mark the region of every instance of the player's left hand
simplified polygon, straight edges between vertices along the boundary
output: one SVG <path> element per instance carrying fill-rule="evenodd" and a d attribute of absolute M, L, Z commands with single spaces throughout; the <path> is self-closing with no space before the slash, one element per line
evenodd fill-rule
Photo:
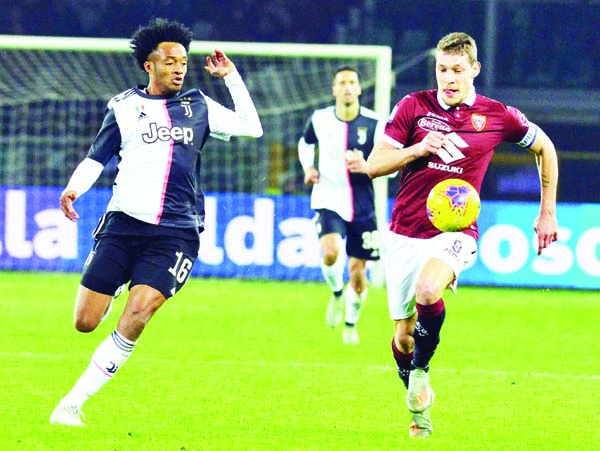
<path fill-rule="evenodd" d="M 210 75 L 216 78 L 222 78 L 236 70 L 234 63 L 228 58 L 224 52 L 216 48 L 212 55 L 206 57 L 206 65 L 204 68 Z"/>
<path fill-rule="evenodd" d="M 558 225 L 555 213 L 551 212 L 541 212 L 536 219 L 533 226 L 538 238 L 538 247 L 537 254 L 541 255 L 542 251 L 552 243 L 558 240 Z"/>

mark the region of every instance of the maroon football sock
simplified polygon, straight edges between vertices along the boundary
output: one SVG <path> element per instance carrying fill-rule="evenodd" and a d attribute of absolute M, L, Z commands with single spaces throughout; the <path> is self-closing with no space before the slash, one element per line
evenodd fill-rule
<path fill-rule="evenodd" d="M 408 383 L 409 375 L 411 367 L 411 362 L 413 358 L 413 352 L 408 353 L 404 353 L 399 350 L 396 345 L 394 339 L 392 339 L 392 348 L 393 356 L 395 360 L 399 376 L 407 389 L 408 387 Z"/>

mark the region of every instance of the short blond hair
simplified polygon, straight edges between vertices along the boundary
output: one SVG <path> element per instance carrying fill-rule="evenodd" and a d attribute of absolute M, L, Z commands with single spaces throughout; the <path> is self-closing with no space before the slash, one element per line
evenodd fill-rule
<path fill-rule="evenodd" d="M 466 54 L 469 58 L 471 64 L 477 62 L 477 46 L 475 41 L 469 34 L 462 32 L 453 32 L 441 38 L 438 42 L 436 50 L 441 52 L 453 54 Z"/>

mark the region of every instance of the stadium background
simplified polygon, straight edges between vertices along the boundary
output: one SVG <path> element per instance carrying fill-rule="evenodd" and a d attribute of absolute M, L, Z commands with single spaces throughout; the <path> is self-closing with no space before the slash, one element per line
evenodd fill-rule
<path fill-rule="evenodd" d="M 27 0 L 1 6 L 0 25 L 1 34 L 23 35 L 126 38 L 150 17 L 161 16 L 181 20 L 192 27 L 196 40 L 390 45 L 393 50 L 394 83 L 391 96 L 393 102 L 408 92 L 434 86 L 428 51 L 442 34 L 458 30 L 469 32 L 478 40 L 484 70 L 476 85 L 479 92 L 515 105 L 546 130 L 556 144 L 560 157 L 559 218 L 563 231 L 555 253 L 540 259 L 531 254 L 530 230 L 535 211 L 530 209 L 540 194 L 533 160 L 514 146 L 502 146 L 497 152 L 483 189 L 484 208 L 481 227 L 494 229 L 489 238 L 491 252 L 484 263 L 465 273 L 466 283 L 498 285 L 569 286 L 579 288 L 595 288 L 600 265 L 598 256 L 597 201 L 599 189 L 598 124 L 600 117 L 600 88 L 598 48 L 600 31 L 595 22 L 600 12 L 599 1 L 441 1 L 428 3 L 426 13 L 417 2 L 372 0 L 340 2 L 325 5 L 309 0 L 299 9 L 295 2 L 272 0 L 260 5 L 249 1 L 189 2 L 169 0 L 139 2 L 70 0 L 47 2 Z M 207 177 L 207 191 L 217 193 L 214 203 L 227 202 L 228 216 L 219 218 L 214 234 L 214 255 L 205 255 L 195 267 L 195 275 L 319 279 L 316 254 L 308 249 L 283 264 L 280 247 L 290 243 L 279 227 L 286 219 L 310 218 L 305 190 L 298 181 L 302 171 L 295 160 L 294 143 L 302 130 L 297 126 L 275 147 L 270 143 L 269 158 L 282 158 L 275 175 L 272 166 L 258 164 L 261 177 L 251 171 L 260 157 L 235 166 L 235 178 Z M 79 227 L 76 250 L 53 249 L 51 234 L 45 232 L 39 213 L 47 212 L 74 166 L 84 155 L 88 146 L 80 143 L 67 155 L 64 148 L 44 155 L 39 145 L 29 145 L 17 156 L 8 136 L 15 95 L 4 84 L 0 91 L 2 113 L 0 147 L 0 265 L 4 269 L 42 269 L 78 271 L 89 247 L 89 231 L 102 209 L 107 180 L 99 181 L 98 200 Z M 33 119 L 41 128 L 55 128 L 54 135 L 60 134 L 61 121 L 68 120 L 70 104 L 63 104 Z M 272 241 L 262 242 L 256 233 L 262 223 L 256 205 L 274 213 Z M 250 89 L 260 99 L 266 99 L 278 74 L 276 70 L 271 79 L 256 81 Z M 93 115 L 76 118 L 91 138 L 100 118 Z M 27 69 L 2 53 L 1 61 L 4 74 Z M 225 243 L 230 224 L 247 221 L 237 234 L 239 242 Z M 134 64 L 120 66 L 123 72 L 135 72 Z M 84 68 L 74 65 L 72 71 L 74 77 Z M 236 246 L 242 249 L 241 255 L 233 255 Z M 391 180 L 389 195 L 397 185 Z M 294 203 L 288 202 L 287 195 L 294 195 Z M 90 107 L 84 102 L 78 112 Z"/>

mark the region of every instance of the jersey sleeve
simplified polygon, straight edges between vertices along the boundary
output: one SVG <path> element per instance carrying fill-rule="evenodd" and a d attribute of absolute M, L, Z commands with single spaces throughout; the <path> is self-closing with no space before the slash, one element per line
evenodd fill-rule
<path fill-rule="evenodd" d="M 407 142 L 411 132 L 415 106 L 414 98 L 409 95 L 407 95 L 396 104 L 389 117 L 385 127 L 383 139 L 390 144 L 396 147 L 403 147 Z"/>
<path fill-rule="evenodd" d="M 224 77 L 225 82 L 234 103 L 235 111 L 227 108 L 207 96 L 203 94 L 206 100 L 208 111 L 208 117 L 211 136 L 227 141 L 233 136 L 248 136 L 257 138 L 263 135 L 263 131 L 259 116 L 245 84 L 238 72 L 234 72 Z"/>
<path fill-rule="evenodd" d="M 310 167 L 314 167 L 315 149 L 318 139 L 315 132 L 311 115 L 305 126 L 304 132 L 298 143 L 298 155 L 300 163 L 303 169 L 306 170 Z"/>
<path fill-rule="evenodd" d="M 311 114 L 311 116 L 308 120 L 305 126 L 303 136 L 304 142 L 308 144 L 316 144 L 318 143 L 318 139 L 315 132 L 313 122 L 313 117 Z"/>
<path fill-rule="evenodd" d="M 386 121 L 382 119 L 381 119 L 377 121 L 377 122 L 374 133 L 373 142 L 375 143 L 380 140 L 383 136 L 385 132 L 386 125 Z"/>
<path fill-rule="evenodd" d="M 69 181 L 67 186 L 63 191 L 63 193 L 67 191 L 75 191 L 79 197 L 88 191 L 99 177 L 104 167 L 101 163 L 89 158 L 85 158 L 77 167 L 73 173 Z"/>
<path fill-rule="evenodd" d="M 528 120 L 526 116 L 518 109 L 509 105 L 506 110 L 505 126 L 505 141 L 516 143 L 522 147 L 528 147 L 532 145 L 536 138 L 538 129 L 536 125 Z"/>
<path fill-rule="evenodd" d="M 120 150 L 121 142 L 121 134 L 111 103 L 109 103 L 101 127 L 96 136 L 88 152 L 87 157 L 98 162 L 104 166 L 108 163 L 113 156 Z"/>
<path fill-rule="evenodd" d="M 376 144 L 379 140 L 384 139 L 385 139 L 385 135 L 386 121 L 384 120 L 378 120 L 375 130 L 373 140 L 373 144 Z M 393 178 L 397 176 L 398 175 L 398 171 L 397 171 L 387 175 L 387 178 Z"/>

